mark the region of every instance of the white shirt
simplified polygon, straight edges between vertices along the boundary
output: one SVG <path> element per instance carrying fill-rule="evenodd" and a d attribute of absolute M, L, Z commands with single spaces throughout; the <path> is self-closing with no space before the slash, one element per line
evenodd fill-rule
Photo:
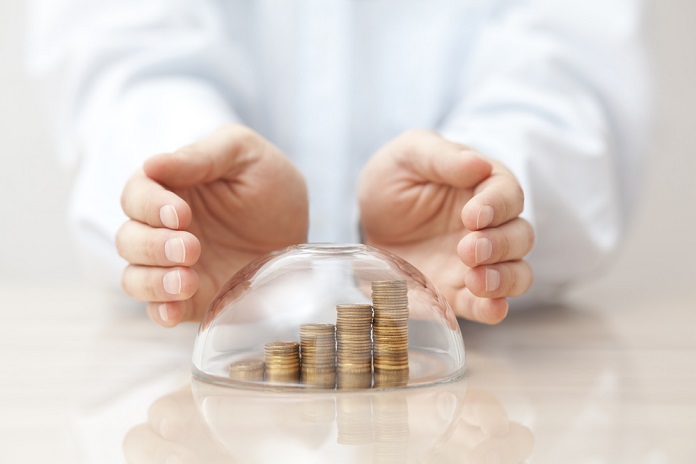
<path fill-rule="evenodd" d="M 81 241 L 108 268 L 109 278 L 116 283 L 122 266 L 113 246 L 114 233 L 125 220 L 118 201 L 125 182 L 147 156 L 189 144 L 223 123 L 235 121 L 248 125 L 280 147 L 305 174 L 310 194 L 310 241 L 357 241 L 356 177 L 368 158 L 382 145 L 409 128 L 430 128 L 502 161 L 514 171 L 526 192 L 525 216 L 535 227 L 538 242 L 529 259 L 535 271 L 535 295 L 543 295 L 595 270 L 605 261 L 621 237 L 636 187 L 636 178 L 646 140 L 647 82 L 640 41 L 641 2 L 629 0 L 530 0 L 526 1 L 448 0 L 174 0 L 122 1 L 57 0 L 33 4 L 29 67 L 42 79 L 55 109 L 62 158 L 70 163 L 79 162 L 79 174 L 72 198 L 70 218 Z"/>

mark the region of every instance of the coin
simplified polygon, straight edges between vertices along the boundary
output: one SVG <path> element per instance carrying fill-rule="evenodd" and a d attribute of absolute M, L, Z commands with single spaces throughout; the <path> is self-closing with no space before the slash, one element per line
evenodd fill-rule
<path fill-rule="evenodd" d="M 408 300 L 408 288 L 405 281 L 376 281 L 371 284 L 374 313 L 373 320 L 373 362 L 375 373 L 375 387 L 396 386 L 406 385 L 408 378 L 408 321 L 409 317 Z M 391 373 L 389 380 L 398 376 L 399 381 L 387 382 L 381 372 L 387 372 Z M 377 381 L 378 374 L 382 380 Z"/>
<path fill-rule="evenodd" d="M 373 313 L 371 304 L 340 304 L 336 306 L 337 312 L 336 330 L 337 350 L 337 366 L 340 378 L 342 373 L 359 373 L 372 372 L 372 327 Z"/>
<path fill-rule="evenodd" d="M 231 363 L 229 367 L 229 378 L 240 381 L 263 381 L 264 373 L 264 361 L 253 359 L 245 359 L 247 360 L 242 360 Z"/>
<path fill-rule="evenodd" d="M 301 362 L 303 369 L 316 368 L 335 368 L 336 362 L 336 332 L 335 325 L 329 324 L 312 323 L 300 325 L 300 348 Z"/>
<path fill-rule="evenodd" d="M 366 370 L 362 372 L 349 370 L 339 371 L 337 378 L 337 388 L 343 390 L 367 389 L 372 387 L 372 370 Z"/>
<path fill-rule="evenodd" d="M 322 323 L 309 323 L 300 326 L 301 383 L 318 388 L 334 388 L 336 380 L 336 330 L 335 325 Z"/>
<path fill-rule="evenodd" d="M 280 341 L 267 343 L 264 347 L 265 375 L 265 381 L 272 383 L 295 383 L 299 380 L 300 366 L 300 354 L 298 342 L 286 342 Z"/>

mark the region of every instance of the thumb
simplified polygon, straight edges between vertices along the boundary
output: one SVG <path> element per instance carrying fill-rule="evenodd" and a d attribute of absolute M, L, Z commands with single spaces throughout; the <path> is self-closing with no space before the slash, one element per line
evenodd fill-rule
<path fill-rule="evenodd" d="M 226 125 L 216 130 L 209 135 L 172 153 L 159 154 L 151 157 L 145 161 L 143 168 L 147 176 L 171 188 L 186 188 L 220 179 L 234 179 L 250 165 L 256 161 L 262 152 L 263 140 L 260 136 L 245 126 L 237 125 Z"/>
<path fill-rule="evenodd" d="M 472 188 L 491 175 L 492 165 L 480 156 L 472 149 L 445 139 L 435 132 L 418 130 L 408 132 L 400 137 L 398 142 L 404 148 L 394 152 L 399 159 L 419 180 L 438 184 L 447 185 L 457 188 Z"/>

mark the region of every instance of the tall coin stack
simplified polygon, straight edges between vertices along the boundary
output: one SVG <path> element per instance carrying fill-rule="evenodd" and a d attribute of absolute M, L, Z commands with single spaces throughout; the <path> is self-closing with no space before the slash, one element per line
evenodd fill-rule
<path fill-rule="evenodd" d="M 371 283 L 374 314 L 373 328 L 374 350 L 373 359 L 376 378 L 381 373 L 395 374 L 403 376 L 407 376 L 409 366 L 408 353 L 408 325 L 409 313 L 406 281 L 375 281 Z"/>
<path fill-rule="evenodd" d="M 264 350 L 265 372 L 265 381 L 271 383 L 276 383 L 280 384 L 287 383 L 296 383 L 299 381 L 300 367 L 300 358 L 299 343 L 295 342 L 285 342 L 279 341 L 265 344 Z"/>
<path fill-rule="evenodd" d="M 371 334 L 373 313 L 371 304 L 338 304 L 337 309 L 336 336 L 337 340 L 337 359 L 339 383 L 339 387 L 349 385 L 354 388 L 369 388 L 371 384 L 372 358 L 372 339 Z M 359 385 L 354 385 L 353 379 L 360 379 Z M 370 385 L 363 384 L 369 381 Z"/>
<path fill-rule="evenodd" d="M 301 373 L 302 383 L 323 388 L 333 388 L 335 384 L 336 354 L 336 332 L 335 325 L 323 323 L 309 323 L 300 326 L 300 341 Z"/>

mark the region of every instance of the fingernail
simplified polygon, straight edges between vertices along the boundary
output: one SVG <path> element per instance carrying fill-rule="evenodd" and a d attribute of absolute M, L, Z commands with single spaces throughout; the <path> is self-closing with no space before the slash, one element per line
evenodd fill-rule
<path fill-rule="evenodd" d="M 481 229 L 486 227 L 491 224 L 494 218 L 494 209 L 490 206 L 486 205 L 481 207 L 478 214 L 477 219 L 477 229 Z"/>
<path fill-rule="evenodd" d="M 177 263 L 184 263 L 186 258 L 186 251 L 184 242 L 181 237 L 168 239 L 165 243 L 165 254 L 167 258 L 172 262 Z"/>
<path fill-rule="evenodd" d="M 158 309 L 159 316 L 162 321 L 167 322 L 169 321 L 169 317 L 167 309 L 166 304 L 161 304 Z"/>
<path fill-rule="evenodd" d="M 491 269 L 486 269 L 485 278 L 485 287 L 487 292 L 492 292 L 498 289 L 500 285 L 500 274 L 497 270 Z"/>
<path fill-rule="evenodd" d="M 178 215 L 175 208 L 171 205 L 164 205 L 160 210 L 160 218 L 162 222 L 167 228 L 174 229 L 179 229 L 179 220 Z"/>
<path fill-rule="evenodd" d="M 181 291 L 181 279 L 180 272 L 177 270 L 166 273 L 163 278 L 163 286 L 165 291 L 170 294 L 174 295 L 178 295 Z"/>
<path fill-rule="evenodd" d="M 475 259 L 476 263 L 481 263 L 485 261 L 491 257 L 492 253 L 492 242 L 487 238 L 478 238 L 475 243 Z"/>

